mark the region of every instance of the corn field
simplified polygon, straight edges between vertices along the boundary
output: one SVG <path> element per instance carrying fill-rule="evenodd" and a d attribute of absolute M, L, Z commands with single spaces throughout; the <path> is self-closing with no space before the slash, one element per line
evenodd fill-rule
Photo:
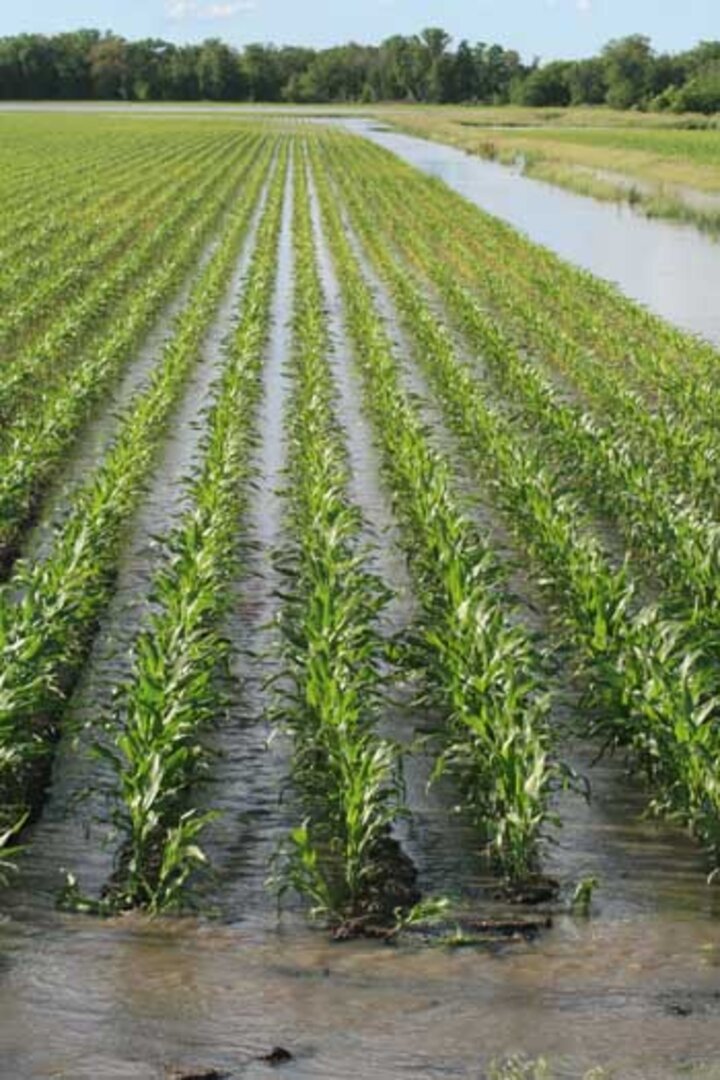
<path fill-rule="evenodd" d="M 541 894 L 552 904 L 579 883 L 553 879 L 547 861 L 569 808 L 592 792 L 593 776 L 574 767 L 573 744 L 620 757 L 649 814 L 684 832 L 713 880 L 720 867 L 720 360 L 711 346 L 680 332 L 371 143 L 330 127 L 286 120 L 4 119 L 0 247 L 0 879 L 10 890 L 22 875 L 67 758 L 85 754 L 88 785 L 99 790 L 113 861 L 99 888 L 58 858 L 66 877 L 57 900 L 70 913 L 201 911 L 214 875 L 223 878 L 209 851 L 234 828 L 216 794 L 229 770 L 223 743 L 238 704 L 285 764 L 276 796 L 288 821 L 267 868 L 267 903 L 297 905 L 339 936 L 380 929 L 391 935 L 444 911 L 448 898 L 426 890 L 417 868 L 414 817 L 437 789 L 473 836 L 475 863 L 467 872 L 514 901 Z M 80 719 L 76 695 L 93 667 L 110 610 L 132 599 L 118 675 Z M 166 492 L 165 510 L 147 532 L 146 574 L 128 591 L 127 555 L 152 490 Z M 168 444 L 193 437 L 179 474 L 164 474 Z M 423 760 L 427 789 L 408 791 L 407 762 Z M 272 431 L 262 419 L 271 392 L 283 410 Z M 263 671 L 253 695 L 237 671 Z M 360 417 L 369 439 L 363 450 L 353 432 Z M 269 505 L 277 524 L 257 528 Z M 245 784 L 242 760 L 233 783 Z"/>

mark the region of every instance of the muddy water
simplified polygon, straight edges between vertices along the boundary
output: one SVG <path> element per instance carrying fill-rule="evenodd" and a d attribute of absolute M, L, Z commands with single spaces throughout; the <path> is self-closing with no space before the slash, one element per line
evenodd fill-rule
<path fill-rule="evenodd" d="M 375 122 L 356 118 L 335 121 L 385 147 L 418 168 L 445 181 L 451 187 L 491 214 L 497 215 L 568 260 L 618 285 L 622 291 L 678 326 L 716 342 L 720 342 L 720 307 L 718 303 L 720 275 L 720 245 L 691 226 L 647 219 L 627 205 L 605 203 L 562 190 L 550 184 L 523 176 L 518 170 L 472 156 L 455 148 L 379 128 Z"/>
<path fill-rule="evenodd" d="M 720 940 L 710 918 L 710 896 L 698 886 L 684 848 L 644 829 L 642 863 L 624 815 L 635 808 L 619 799 L 609 817 L 621 819 L 613 837 L 607 809 L 596 817 L 593 840 L 601 843 L 614 899 L 598 897 L 598 915 L 590 921 L 561 920 L 542 942 L 485 952 L 369 945 L 335 946 L 297 926 L 264 931 L 239 917 L 237 924 L 186 921 L 151 924 L 134 918 L 112 923 L 54 917 L 0 925 L 0 988 L 2 1075 L 9 1077 L 67 1077 L 77 1080 L 163 1077 L 166 1065 L 213 1066 L 235 1076 L 266 1077 L 269 1067 L 253 1059 L 279 1043 L 296 1056 L 281 1072 L 288 1077 L 481 1077 L 490 1058 L 521 1050 L 550 1057 L 559 1076 L 576 1077 L 593 1064 L 612 1064 L 618 1077 L 678 1077 L 686 1065 L 718 1058 Z M 618 899 L 618 873 L 634 875 L 640 870 L 645 882 Z"/>
<path fill-rule="evenodd" d="M 287 803 L 279 800 L 290 770 L 288 742 L 276 733 L 267 711 L 269 695 L 265 684 L 277 672 L 278 634 L 275 623 L 280 603 L 277 593 L 282 584 L 274 563 L 274 554 L 282 542 L 284 466 L 285 462 L 284 411 L 288 388 L 286 365 L 290 355 L 293 281 L 292 220 L 292 165 L 284 197 L 277 275 L 271 313 L 272 328 L 263 371 L 263 394 L 257 422 L 258 443 L 254 456 L 254 489 L 242 527 L 243 548 L 240 574 L 233 587 L 233 602 L 227 622 L 227 635 L 236 647 L 231 669 L 235 684 L 229 711 L 214 741 L 220 757 L 214 772 L 214 782 L 207 794 L 209 803 L 223 815 L 208 832 L 205 845 L 217 876 L 208 898 L 226 918 L 237 921 L 244 931 L 272 933 L 276 925 L 276 908 L 266 884 L 278 846 L 294 822 Z"/>

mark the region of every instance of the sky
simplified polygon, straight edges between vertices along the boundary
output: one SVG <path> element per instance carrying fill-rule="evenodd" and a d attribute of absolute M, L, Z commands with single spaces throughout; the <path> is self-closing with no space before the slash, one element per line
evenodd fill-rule
<path fill-rule="evenodd" d="M 256 41 L 323 47 L 352 40 L 374 44 L 393 34 L 412 34 L 427 26 L 442 26 L 457 40 L 496 42 L 519 51 L 525 59 L 575 58 L 594 54 L 607 40 L 633 33 L 647 33 L 658 51 L 679 51 L 705 39 L 720 39 L 720 0 L 213 0 L 211 0 L 0 0 L 0 36 L 32 31 L 51 33 L 83 27 L 110 29 L 129 38 L 158 37 L 177 42 L 193 42 L 216 36 L 237 46 Z"/>

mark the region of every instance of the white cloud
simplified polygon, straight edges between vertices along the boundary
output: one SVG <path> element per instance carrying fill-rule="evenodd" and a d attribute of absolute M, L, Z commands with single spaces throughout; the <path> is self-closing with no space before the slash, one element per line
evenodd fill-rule
<path fill-rule="evenodd" d="M 254 0 L 232 0 L 222 3 L 201 3 L 196 0 L 166 0 L 166 13 L 169 18 L 177 20 L 192 19 L 218 20 L 227 19 L 241 13 L 254 10 L 255 6 Z"/>
<path fill-rule="evenodd" d="M 582 13 L 589 14 L 592 9 L 592 0 L 577 0 L 576 6 L 578 11 Z"/>

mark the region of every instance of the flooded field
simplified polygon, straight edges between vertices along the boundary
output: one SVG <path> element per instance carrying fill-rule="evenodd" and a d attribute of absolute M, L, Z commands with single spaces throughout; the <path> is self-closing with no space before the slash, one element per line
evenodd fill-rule
<path fill-rule="evenodd" d="M 446 148 L 347 121 L 363 138 L 314 123 L 211 119 L 202 126 L 173 114 L 164 121 L 119 117 L 0 117 L 19 168 L 38 142 L 65 155 L 67 191 L 90 183 L 104 153 L 137 150 L 139 175 L 161 151 L 177 195 L 172 229 L 148 222 L 146 257 L 137 237 L 104 268 L 112 303 L 89 317 L 81 288 L 63 313 L 44 312 L 46 383 L 32 380 L 39 339 L 30 321 L 2 356 L 18 394 L 0 440 L 3 586 L 0 602 L 0 830 L 20 826 L 0 897 L 0 1077 L 112 1080 L 181 1077 L 500 1077 L 509 1058 L 544 1059 L 554 1078 L 720 1076 L 720 912 L 717 775 L 717 416 L 719 324 L 710 299 L 720 248 L 693 233 L 570 196 Z M 143 196 L 118 186 L 106 213 L 145 221 Z M 62 242 L 81 253 L 90 224 L 79 207 Z M 48 231 L 46 273 L 60 273 L 68 248 Z M 434 922 L 416 900 L 447 902 Z M 562 262 L 551 251 L 620 286 L 621 291 Z M 72 171 L 80 139 L 91 163 Z"/>

